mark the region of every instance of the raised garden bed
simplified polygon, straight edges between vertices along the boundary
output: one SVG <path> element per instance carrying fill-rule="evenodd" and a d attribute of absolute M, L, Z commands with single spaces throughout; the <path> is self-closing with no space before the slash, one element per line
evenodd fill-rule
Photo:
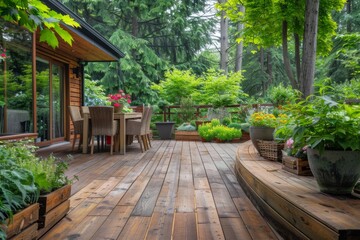
<path fill-rule="evenodd" d="M 201 139 L 197 131 L 177 131 L 179 130 L 175 131 L 175 140 L 182 141 L 201 141 Z"/>

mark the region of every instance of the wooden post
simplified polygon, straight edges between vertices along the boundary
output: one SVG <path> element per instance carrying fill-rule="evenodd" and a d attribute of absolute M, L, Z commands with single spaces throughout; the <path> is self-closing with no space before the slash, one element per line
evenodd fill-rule
<path fill-rule="evenodd" d="M 167 119 L 166 114 L 166 105 L 163 109 L 163 121 L 166 122 L 166 117 Z"/>

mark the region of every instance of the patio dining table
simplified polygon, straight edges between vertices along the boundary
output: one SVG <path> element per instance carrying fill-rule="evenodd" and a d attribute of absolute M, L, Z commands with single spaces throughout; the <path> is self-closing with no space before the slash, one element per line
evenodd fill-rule
<path fill-rule="evenodd" d="M 119 133 L 116 135 L 119 139 L 115 140 L 115 144 L 118 143 L 115 147 L 115 152 L 119 152 L 122 155 L 126 154 L 126 120 L 131 119 L 138 119 L 142 117 L 142 113 L 138 112 L 134 112 L 130 113 L 114 113 L 114 120 L 119 120 Z M 88 110 L 88 108 L 83 108 L 83 144 L 82 142 L 83 149 L 82 153 L 87 153 L 88 151 L 88 141 L 87 141 L 89 133 L 89 126 L 90 114 Z"/>

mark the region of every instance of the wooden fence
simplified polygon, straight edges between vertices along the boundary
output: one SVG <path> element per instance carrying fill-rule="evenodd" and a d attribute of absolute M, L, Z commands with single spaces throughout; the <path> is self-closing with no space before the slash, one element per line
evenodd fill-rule
<path fill-rule="evenodd" d="M 156 114 L 162 114 L 163 116 L 163 120 L 164 122 L 169 121 L 171 121 L 171 116 L 175 114 L 177 114 L 178 113 L 171 110 L 182 108 L 179 106 L 181 105 L 174 105 L 170 106 L 166 106 L 164 107 L 162 112 Z M 260 107 L 265 107 L 274 106 L 271 104 L 233 104 L 235 105 L 230 105 L 223 107 L 226 108 L 238 108 L 242 107 L 247 108 L 254 108 L 256 109 Z M 214 106 L 212 105 L 194 105 L 196 118 L 199 118 L 200 116 L 201 109 L 206 109 L 211 108 Z M 228 113 L 233 114 L 235 114 L 239 112 L 240 111 L 231 111 Z"/>

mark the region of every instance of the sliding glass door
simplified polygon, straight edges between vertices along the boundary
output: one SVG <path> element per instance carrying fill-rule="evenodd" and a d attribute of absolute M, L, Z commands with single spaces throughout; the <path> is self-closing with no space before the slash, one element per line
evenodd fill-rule
<path fill-rule="evenodd" d="M 38 137 L 37 141 L 50 144 L 52 142 L 64 138 L 64 67 L 62 64 L 41 58 L 37 58 L 36 69 L 36 103 L 37 123 Z"/>

